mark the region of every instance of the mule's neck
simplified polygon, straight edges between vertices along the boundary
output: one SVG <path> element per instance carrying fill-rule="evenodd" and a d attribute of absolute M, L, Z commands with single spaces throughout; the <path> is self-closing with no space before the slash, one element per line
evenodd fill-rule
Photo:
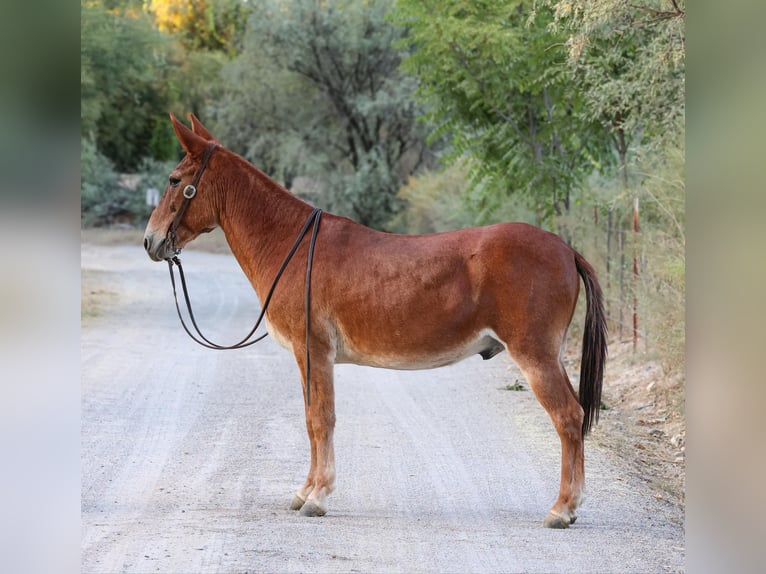
<path fill-rule="evenodd" d="M 232 252 L 255 289 L 262 303 L 279 267 L 287 255 L 313 208 L 307 203 L 291 194 L 258 169 L 236 155 L 236 163 L 225 182 L 219 207 L 219 222 Z"/>

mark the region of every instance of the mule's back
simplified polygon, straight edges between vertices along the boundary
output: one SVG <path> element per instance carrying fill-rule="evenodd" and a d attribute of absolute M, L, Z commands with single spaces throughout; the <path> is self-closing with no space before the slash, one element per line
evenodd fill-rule
<path fill-rule="evenodd" d="M 498 342 L 524 333 L 522 326 L 532 315 L 561 334 L 568 324 L 577 298 L 578 280 L 572 250 L 556 236 L 528 225 L 511 223 L 419 236 L 394 235 L 373 231 L 343 219 L 327 217 L 322 232 L 323 244 L 333 249 L 317 247 L 318 266 L 326 276 L 319 283 L 323 292 L 316 291 L 318 309 L 324 308 L 337 361 L 404 369 L 427 368 L 449 364 L 473 354 L 493 357 L 503 346 Z M 561 312 L 562 301 L 567 308 Z"/>

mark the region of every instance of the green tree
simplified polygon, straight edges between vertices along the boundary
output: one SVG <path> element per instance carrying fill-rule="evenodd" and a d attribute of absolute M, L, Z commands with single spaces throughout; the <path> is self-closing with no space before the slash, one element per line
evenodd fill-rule
<path fill-rule="evenodd" d="M 135 171 L 145 156 L 164 161 L 176 156 L 178 147 L 167 117 L 168 110 L 184 117 L 190 111 L 201 114 L 219 94 L 221 68 L 227 60 L 227 52 L 210 50 L 186 51 L 172 36 L 157 29 L 152 18 L 132 0 L 83 0 L 81 14 L 81 128 L 83 137 L 95 142 L 100 152 L 107 156 L 121 172 Z"/>
<path fill-rule="evenodd" d="M 169 106 L 168 93 L 162 88 L 162 81 L 170 65 L 169 58 L 172 47 L 170 40 L 155 29 L 148 17 L 140 12 L 123 12 L 118 9 L 109 10 L 97 1 L 84 1 L 81 6 L 81 128 L 83 137 L 96 143 L 98 149 L 112 161 L 118 171 L 130 171 L 136 167 L 151 145 L 160 112 L 165 113 Z"/>
<path fill-rule="evenodd" d="M 579 86 L 586 104 L 584 112 L 607 129 L 619 160 L 619 179 L 595 195 L 602 210 L 607 212 L 604 281 L 610 315 L 620 334 L 628 321 L 629 313 L 638 318 L 638 329 L 633 333 L 654 344 L 674 371 L 682 367 L 684 339 L 683 333 L 685 226 L 684 210 L 685 16 L 685 0 L 640 0 L 628 3 L 617 0 L 538 0 L 538 5 L 553 9 L 555 29 L 568 38 L 559 48 L 567 55 L 571 75 Z M 634 232 L 634 219 L 639 221 L 640 232 Z"/>
<path fill-rule="evenodd" d="M 151 14 L 158 29 L 163 32 L 176 35 L 188 52 L 204 51 L 219 52 L 233 57 L 238 53 L 246 26 L 250 5 L 246 0 L 146 0 L 144 4 L 146 11 Z"/>
<path fill-rule="evenodd" d="M 390 0 L 327 1 L 301 0 L 268 0 L 253 8 L 242 54 L 225 69 L 226 93 L 215 111 L 221 136 L 261 167 L 290 186 L 298 175 L 315 179 L 323 192 L 316 198 L 326 206 L 374 227 L 382 227 L 401 206 L 395 195 L 402 183 L 426 158 L 423 127 L 417 123 L 418 109 L 412 96 L 416 82 L 398 72 L 402 54 L 394 45 L 404 32 L 386 19 L 392 5 Z"/>
<path fill-rule="evenodd" d="M 247 39 L 242 53 L 223 67 L 222 74 L 222 94 L 220 99 L 211 103 L 206 112 L 213 117 L 214 132 L 226 145 L 244 156 L 273 177 L 290 187 L 298 175 L 317 177 L 323 173 L 337 149 L 326 143 L 339 137 L 329 115 L 317 109 L 321 98 L 311 84 L 303 78 L 281 67 L 270 58 L 264 57 L 256 44 Z"/>
<path fill-rule="evenodd" d="M 601 122 L 609 132 L 620 161 L 621 180 L 624 188 L 628 187 L 628 157 L 631 145 L 644 147 L 641 154 L 663 152 L 669 147 L 677 147 L 684 131 L 685 95 L 685 0 L 644 0 L 628 3 L 618 0 L 539 0 L 539 4 L 554 9 L 554 28 L 568 36 L 562 47 L 566 48 L 571 72 L 585 99 L 585 112 L 591 119 Z"/>
<path fill-rule="evenodd" d="M 409 31 L 405 41 L 412 52 L 404 62 L 404 68 L 420 80 L 419 94 L 432 105 L 432 117 L 442 133 L 450 134 L 454 148 L 453 158 L 467 157 L 472 165 L 473 194 L 485 221 L 512 194 L 523 194 L 537 213 L 537 223 L 552 224 L 555 218 L 569 211 L 574 193 L 585 176 L 612 160 L 601 125 L 583 114 L 584 101 L 566 66 L 566 56 L 553 48 L 565 39 L 551 31 L 552 13 L 543 11 L 531 13 L 531 2 L 516 0 L 465 2 L 461 0 L 428 1 L 398 0 L 396 21 Z"/>

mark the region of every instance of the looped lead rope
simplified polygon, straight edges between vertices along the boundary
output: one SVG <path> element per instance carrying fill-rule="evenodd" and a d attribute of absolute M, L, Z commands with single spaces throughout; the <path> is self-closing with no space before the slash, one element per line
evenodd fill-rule
<path fill-rule="evenodd" d="M 267 336 L 267 332 L 254 339 L 250 340 L 260 325 L 265 315 L 278 282 L 313 222 L 313 227 L 308 250 L 305 293 L 306 339 L 306 399 L 307 405 L 311 405 L 310 378 L 310 323 L 311 273 L 313 266 L 313 255 L 322 213 L 321 209 L 315 208 L 308 217 L 291 249 L 277 272 L 265 299 L 263 306 L 254 326 L 248 334 L 239 342 L 228 346 L 217 344 L 205 337 L 198 326 L 193 312 L 183 269 L 180 259 L 176 256 L 168 260 L 172 289 L 177 313 L 183 328 L 190 338 L 203 347 L 215 350 L 227 350 L 244 348 L 259 342 Z M 182 315 L 178 299 L 175 276 L 173 269 L 174 264 L 178 267 L 181 284 L 189 318 L 196 333 L 196 336 L 187 325 Z"/>

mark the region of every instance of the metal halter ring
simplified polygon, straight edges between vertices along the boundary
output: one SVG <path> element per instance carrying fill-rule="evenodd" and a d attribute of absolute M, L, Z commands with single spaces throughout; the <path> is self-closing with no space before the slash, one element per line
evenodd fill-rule
<path fill-rule="evenodd" d="M 190 199 L 194 197 L 196 194 L 197 190 L 195 186 L 190 184 L 185 187 L 183 191 L 183 195 L 186 199 Z"/>

